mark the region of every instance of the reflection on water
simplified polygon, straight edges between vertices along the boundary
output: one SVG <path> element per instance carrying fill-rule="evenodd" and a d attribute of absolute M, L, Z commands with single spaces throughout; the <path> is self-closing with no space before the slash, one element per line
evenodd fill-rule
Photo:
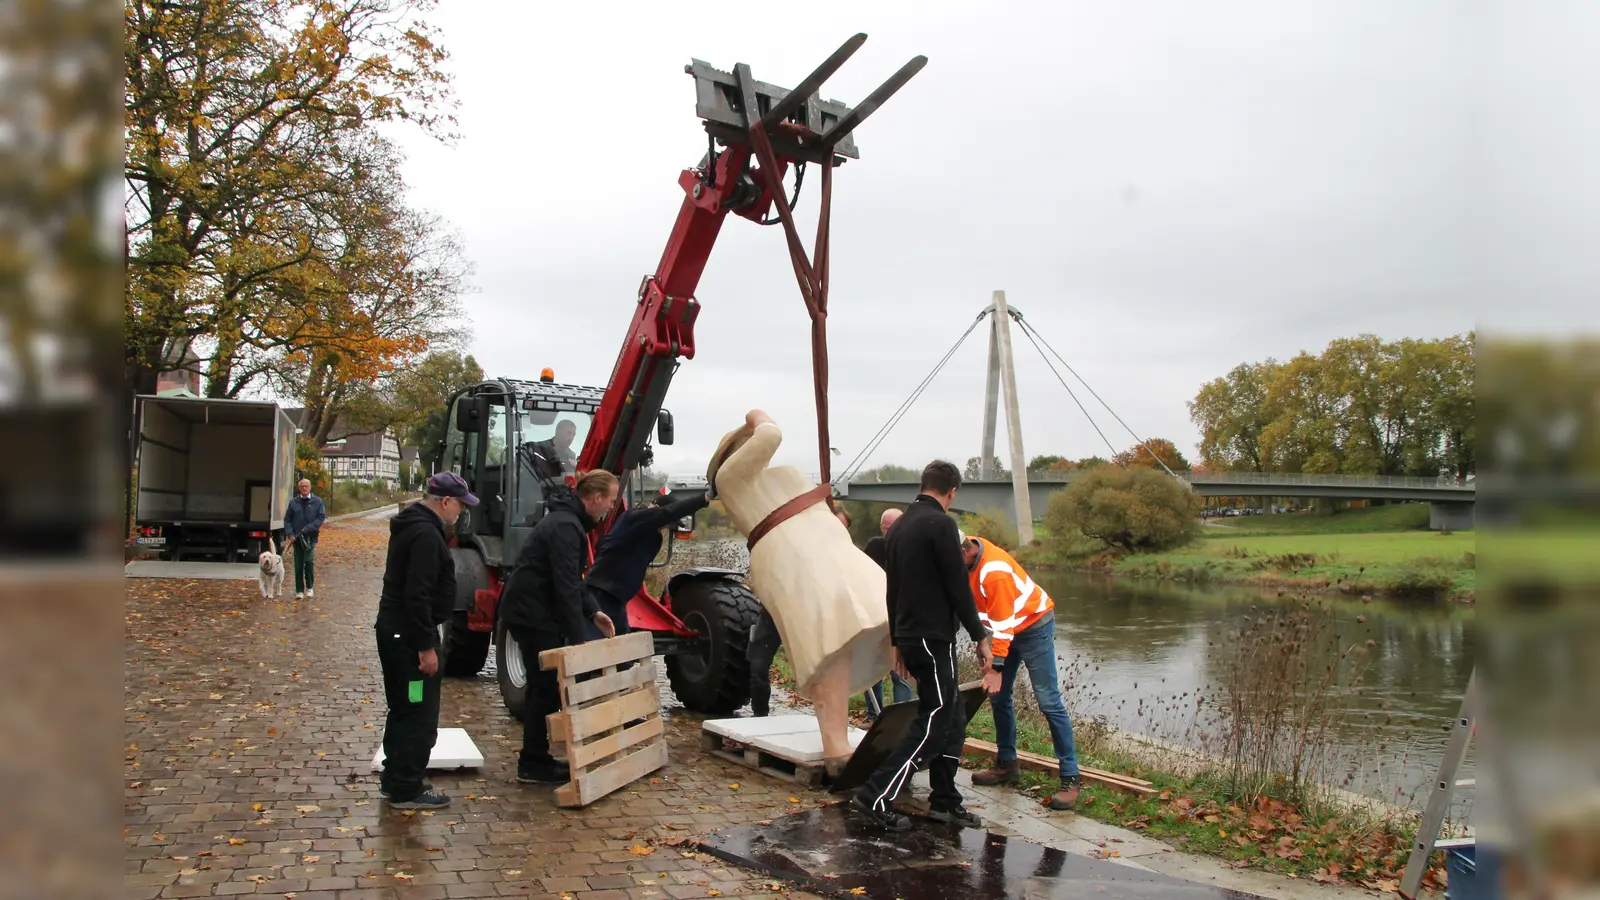
<path fill-rule="evenodd" d="M 1339 701 L 1344 714 L 1332 732 L 1332 780 L 1358 792 L 1402 802 L 1422 801 L 1443 753 L 1449 720 L 1457 713 L 1474 660 L 1474 614 L 1458 607 L 1404 604 L 1343 598 L 1300 598 L 1244 587 L 1195 588 L 1168 584 L 1097 578 L 1074 573 L 1034 572 L 1056 601 L 1058 654 L 1070 710 L 1075 717 L 1103 716 L 1117 728 L 1192 745 L 1199 740 L 1194 699 L 1211 693 L 1237 653 L 1229 637 L 1246 620 L 1311 599 L 1330 610 L 1323 625 L 1333 633 L 1321 645 L 1322 665 L 1333 661 L 1339 647 L 1364 646 L 1368 664 L 1360 688 Z"/>

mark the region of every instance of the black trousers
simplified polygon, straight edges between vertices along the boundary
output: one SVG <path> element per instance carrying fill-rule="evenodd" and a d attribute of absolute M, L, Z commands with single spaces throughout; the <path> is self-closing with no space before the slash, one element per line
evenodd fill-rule
<path fill-rule="evenodd" d="M 965 737 L 965 719 L 958 695 L 953 642 L 924 639 L 906 639 L 897 645 L 911 676 L 915 679 L 918 693 L 918 714 L 902 741 L 876 769 L 858 793 L 860 799 L 878 809 L 888 809 L 915 771 L 920 768 L 929 769 L 931 786 L 930 808 L 947 810 L 961 804 L 962 798 L 955 784 Z"/>
<path fill-rule="evenodd" d="M 518 772 L 527 774 L 540 767 L 552 767 L 557 764 L 549 751 L 549 736 L 547 716 L 560 711 L 559 682 L 556 671 L 539 669 L 539 653 L 567 644 L 555 630 L 518 626 L 508 626 L 519 645 L 528 679 L 523 725 L 523 745 L 519 755 Z"/>
<path fill-rule="evenodd" d="M 758 621 L 753 627 L 747 649 L 747 659 L 750 669 L 750 689 L 752 710 L 755 716 L 762 717 L 769 715 L 771 690 L 770 671 L 775 655 L 782 645 L 781 636 L 771 615 L 763 608 Z"/>
<path fill-rule="evenodd" d="M 627 618 L 627 604 L 629 599 L 620 599 L 603 590 L 586 588 L 598 604 L 600 608 L 613 622 L 616 636 L 623 636 L 631 631 Z M 585 622 L 586 636 L 588 640 L 601 640 L 605 637 L 591 619 Z M 631 668 L 634 663 L 629 662 L 617 665 L 619 671 Z"/>
<path fill-rule="evenodd" d="M 376 632 L 387 710 L 383 739 L 384 763 L 379 785 L 395 800 L 411 800 L 422 791 L 424 774 L 436 740 L 440 706 L 441 674 L 425 677 L 421 671 L 417 651 L 407 647 L 393 628 L 386 629 L 379 627 Z M 413 684 L 418 686 L 420 697 L 414 699 Z"/>

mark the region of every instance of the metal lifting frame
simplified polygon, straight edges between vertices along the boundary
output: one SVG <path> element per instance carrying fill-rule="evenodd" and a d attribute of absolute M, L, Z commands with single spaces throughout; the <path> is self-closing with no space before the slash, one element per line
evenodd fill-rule
<path fill-rule="evenodd" d="M 748 64 L 738 63 L 730 74 L 695 60 L 684 70 L 696 79 L 697 113 L 703 120 L 712 146 L 699 166 L 680 172 L 679 183 L 686 195 L 656 272 L 644 279 L 638 292 L 637 307 L 578 463 L 580 470 L 604 468 L 620 476 L 636 468 L 680 359 L 695 357 L 693 326 L 701 307 L 693 295 L 727 212 L 764 224 L 782 223 L 799 287 L 812 323 L 813 375 L 817 406 L 820 468 L 823 484 L 830 480 L 827 398 L 826 318 L 828 289 L 828 245 L 833 167 L 858 156 L 851 133 L 928 62 L 925 56 L 914 57 L 856 107 L 818 99 L 816 91 L 867 39 L 858 32 L 791 91 L 753 80 Z M 821 165 L 821 196 L 813 254 L 807 257 L 781 184 L 787 168 L 804 164 Z M 767 215 L 776 206 L 777 220 Z"/>

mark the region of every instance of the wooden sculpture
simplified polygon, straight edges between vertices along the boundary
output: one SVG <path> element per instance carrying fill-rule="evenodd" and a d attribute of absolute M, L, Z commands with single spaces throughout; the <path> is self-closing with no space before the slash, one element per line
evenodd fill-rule
<path fill-rule="evenodd" d="M 884 571 L 852 543 L 848 530 L 825 503 L 829 486 L 814 486 L 795 466 L 767 466 L 782 441 L 782 431 L 763 410 L 750 410 L 743 426 L 725 435 L 706 474 L 734 526 L 750 540 L 749 583 L 775 621 L 796 677 L 798 692 L 815 705 L 827 767 L 834 772 L 852 754 L 848 739 L 848 699 L 882 679 L 891 667 Z"/>

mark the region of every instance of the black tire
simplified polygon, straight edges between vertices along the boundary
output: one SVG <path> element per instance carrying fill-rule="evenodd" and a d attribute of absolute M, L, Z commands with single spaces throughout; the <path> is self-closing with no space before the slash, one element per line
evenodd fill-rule
<path fill-rule="evenodd" d="M 526 707 L 527 689 L 527 677 L 519 646 L 507 627 L 501 622 L 495 632 L 495 647 L 497 678 L 502 701 L 510 715 L 517 721 L 523 721 Z"/>
<path fill-rule="evenodd" d="M 684 623 L 708 639 L 697 643 L 701 650 L 686 649 L 666 657 L 666 669 L 671 687 L 678 700 L 689 710 L 710 715 L 730 715 L 749 701 L 749 664 L 746 656 L 751 631 L 758 620 L 761 607 L 758 599 L 743 583 L 727 578 L 700 578 L 679 583 L 671 589 L 671 609 Z"/>
<path fill-rule="evenodd" d="M 442 642 L 444 655 L 440 665 L 444 675 L 452 677 L 476 677 L 486 664 L 492 636 L 489 632 L 473 632 L 468 627 L 468 613 L 458 611 L 443 626 Z"/>
<path fill-rule="evenodd" d="M 487 660 L 492 634 L 488 632 L 473 632 L 468 627 L 468 614 L 477 590 L 488 588 L 488 573 L 482 556 L 473 548 L 455 547 L 450 550 L 455 572 L 456 591 L 453 616 L 444 623 L 442 637 L 443 657 L 440 662 L 442 674 L 452 677 L 476 677 L 482 670 Z"/>

